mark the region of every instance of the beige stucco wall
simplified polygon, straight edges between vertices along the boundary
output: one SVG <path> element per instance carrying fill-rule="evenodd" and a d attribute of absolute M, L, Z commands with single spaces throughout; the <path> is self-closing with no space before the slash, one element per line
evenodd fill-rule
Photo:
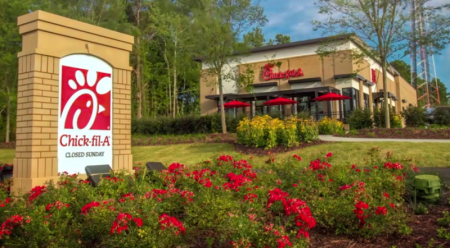
<path fill-rule="evenodd" d="M 95 56 L 105 61 L 113 67 L 113 105 L 112 109 L 113 117 L 113 168 L 131 170 L 132 166 L 131 143 L 131 68 L 129 64 L 129 55 L 134 41 L 133 37 L 109 30 L 41 11 L 37 11 L 18 17 L 18 24 L 23 43 L 22 50 L 18 55 L 19 59 L 17 118 L 16 155 L 14 163 L 13 184 L 12 192 L 27 192 L 33 187 L 58 178 L 58 161 L 57 157 L 58 141 L 59 66 L 59 61 L 62 57 L 73 54 L 87 54 Z"/>
<path fill-rule="evenodd" d="M 400 92 L 398 96 L 399 100 L 398 102 L 401 106 L 402 107 L 398 109 L 407 108 L 411 103 L 413 106 L 417 106 L 417 93 L 413 86 L 411 85 L 404 79 L 400 76 L 396 76 L 396 81 L 398 81 Z M 404 98 L 407 102 L 405 103 L 401 102 Z"/>

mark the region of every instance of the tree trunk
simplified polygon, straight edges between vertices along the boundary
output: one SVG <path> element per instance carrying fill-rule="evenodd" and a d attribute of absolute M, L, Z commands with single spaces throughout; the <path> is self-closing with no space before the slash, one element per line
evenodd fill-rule
<path fill-rule="evenodd" d="M 9 91 L 7 91 L 8 95 L 7 94 L 6 111 L 6 128 L 5 141 L 6 143 L 10 142 L 10 117 L 11 113 L 10 106 L 11 106 L 10 102 L 10 98 Z"/>
<path fill-rule="evenodd" d="M 175 33 L 174 46 L 174 52 L 173 71 L 173 112 L 172 114 L 174 119 L 176 117 L 177 107 L 177 96 L 178 98 L 177 91 L 177 37 Z"/>
<path fill-rule="evenodd" d="M 385 121 L 385 127 L 389 129 L 390 127 L 390 117 L 389 100 L 388 96 L 387 79 L 387 64 L 385 60 L 383 61 L 382 62 L 383 83 L 383 92 L 384 106 L 385 117 L 384 115 Z"/>
<path fill-rule="evenodd" d="M 220 99 L 220 103 L 219 103 L 221 107 L 221 119 L 222 129 L 222 133 L 225 134 L 227 133 L 226 121 L 225 117 L 225 113 L 223 105 L 224 105 L 224 99 L 222 86 L 222 82 L 221 73 L 219 73 L 218 76 L 218 83 Z"/>
<path fill-rule="evenodd" d="M 170 65 L 169 61 L 167 57 L 167 47 L 165 39 L 164 41 L 164 51 L 163 56 L 166 63 L 167 70 L 168 84 L 168 89 L 169 109 L 168 115 L 169 117 L 171 110 L 172 112 L 172 102 L 171 95 L 172 97 L 171 90 L 171 84 L 170 80 L 171 76 L 170 71 L 171 73 Z"/>
<path fill-rule="evenodd" d="M 135 71 L 136 75 L 136 81 L 137 87 L 136 98 L 138 106 L 137 114 L 137 118 L 140 119 L 142 118 L 142 94 L 141 75 L 141 71 L 140 50 L 140 37 L 139 34 L 136 38 L 136 59 L 137 59 L 136 63 L 136 67 Z M 136 1 L 136 27 L 139 28 L 140 20 L 140 1 Z"/>

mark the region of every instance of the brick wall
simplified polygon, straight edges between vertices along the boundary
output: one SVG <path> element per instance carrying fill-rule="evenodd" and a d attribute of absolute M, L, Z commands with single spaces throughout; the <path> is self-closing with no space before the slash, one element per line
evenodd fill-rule
<path fill-rule="evenodd" d="M 113 153 L 114 157 L 113 159 L 114 169 L 127 169 L 132 166 L 131 143 L 131 71 L 115 69 L 113 71 Z"/>
<path fill-rule="evenodd" d="M 19 58 L 18 95 L 17 104 L 16 157 L 14 163 L 18 168 L 15 168 L 14 178 L 48 178 L 57 175 L 57 138 L 58 112 L 59 74 L 59 59 L 57 58 L 39 55 L 28 55 Z M 22 182 L 19 180 L 15 180 L 14 184 Z"/>

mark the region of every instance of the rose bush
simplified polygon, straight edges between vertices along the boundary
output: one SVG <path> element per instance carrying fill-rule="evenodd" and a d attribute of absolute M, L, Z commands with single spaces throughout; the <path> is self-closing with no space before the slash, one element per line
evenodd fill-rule
<path fill-rule="evenodd" d="M 329 153 L 313 161 L 304 161 L 298 154 L 286 161 L 278 161 L 272 152 L 263 171 L 256 172 L 249 161 L 236 159 L 227 155 L 191 166 L 174 163 L 160 173 L 150 173 L 144 168 L 137 168 L 134 174 L 120 172 L 103 179 L 98 187 L 92 188 L 87 181 L 78 179 L 77 175 L 62 174 L 58 182 L 36 187 L 21 197 L 13 198 L 2 192 L 0 202 L 0 245 L 7 247 L 173 247 L 181 246 L 202 247 L 303 247 L 308 245 L 311 230 L 317 227 L 338 233 L 371 236 L 393 232 L 406 224 L 407 217 L 403 200 L 406 179 L 412 170 L 418 170 L 414 166 L 397 163 L 391 152 L 382 160 L 376 150 L 372 150 L 369 158 L 364 160 L 364 166 L 333 164 L 333 154 Z"/>

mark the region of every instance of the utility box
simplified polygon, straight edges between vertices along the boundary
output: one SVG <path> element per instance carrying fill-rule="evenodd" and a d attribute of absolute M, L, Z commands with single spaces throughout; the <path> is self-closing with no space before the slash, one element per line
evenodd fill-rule
<path fill-rule="evenodd" d="M 425 201 L 430 202 L 435 202 L 439 200 L 440 199 L 441 191 L 441 181 L 439 177 L 434 175 L 417 175 L 416 177 L 415 175 L 414 185 L 414 189 L 416 192 L 418 198 Z"/>

